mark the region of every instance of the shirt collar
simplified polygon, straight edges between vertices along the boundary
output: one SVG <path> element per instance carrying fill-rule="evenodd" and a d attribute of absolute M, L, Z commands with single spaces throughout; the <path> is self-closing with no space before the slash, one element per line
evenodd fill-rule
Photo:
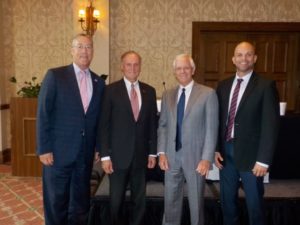
<path fill-rule="evenodd" d="M 123 77 L 126 87 L 129 88 L 130 88 L 132 84 L 135 86 L 138 84 L 138 80 L 137 79 L 134 83 L 130 82 L 125 76 Z"/>
<path fill-rule="evenodd" d="M 250 72 L 245 75 L 246 76 L 240 77 L 236 74 L 235 78 L 235 82 L 237 79 L 243 79 L 244 82 L 242 83 L 248 83 L 248 82 L 250 79 L 253 72 L 254 71 L 250 71 Z"/>
<path fill-rule="evenodd" d="M 181 91 L 184 87 L 186 92 L 187 92 L 191 90 L 194 84 L 194 80 L 192 80 L 188 85 L 184 86 L 183 87 L 180 83 L 179 87 L 179 91 Z"/>
<path fill-rule="evenodd" d="M 78 67 L 78 65 L 73 62 L 73 65 L 75 72 L 76 75 L 79 75 L 80 71 L 84 71 L 87 75 L 91 74 L 89 72 L 89 69 L 87 69 L 83 70 Z"/>

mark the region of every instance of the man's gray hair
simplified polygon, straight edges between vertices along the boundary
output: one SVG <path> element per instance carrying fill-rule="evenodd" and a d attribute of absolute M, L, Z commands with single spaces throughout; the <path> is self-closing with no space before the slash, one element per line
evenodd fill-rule
<path fill-rule="evenodd" d="M 191 68 L 192 66 L 193 71 L 195 71 L 195 67 L 196 69 L 195 64 L 193 58 L 188 54 L 180 54 L 176 56 L 173 62 L 173 67 L 174 71 L 176 68 L 176 64 L 177 60 L 182 59 L 188 59 L 190 62 Z"/>

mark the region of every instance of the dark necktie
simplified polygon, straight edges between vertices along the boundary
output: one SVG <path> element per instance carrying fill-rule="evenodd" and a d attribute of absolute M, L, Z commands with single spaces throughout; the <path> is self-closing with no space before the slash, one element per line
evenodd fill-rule
<path fill-rule="evenodd" d="M 240 88 L 241 82 L 244 80 L 242 79 L 237 79 L 237 83 L 234 90 L 232 97 L 231 102 L 228 119 L 226 135 L 226 141 L 229 141 L 231 139 L 231 135 L 234 123 L 236 111 L 237 105 L 237 101 Z"/>
<path fill-rule="evenodd" d="M 183 87 L 182 92 L 177 105 L 177 118 L 176 135 L 176 151 L 180 150 L 182 147 L 182 132 L 181 134 L 182 128 L 182 123 L 184 115 L 185 101 L 185 87 L 184 89 Z"/>

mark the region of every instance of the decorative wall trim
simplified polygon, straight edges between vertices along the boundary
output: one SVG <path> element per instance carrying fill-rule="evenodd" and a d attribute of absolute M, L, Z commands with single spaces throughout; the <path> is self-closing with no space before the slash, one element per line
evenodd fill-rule
<path fill-rule="evenodd" d="M 10 105 L 8 104 L 1 104 L 0 106 L 0 110 L 5 110 L 10 108 Z"/>

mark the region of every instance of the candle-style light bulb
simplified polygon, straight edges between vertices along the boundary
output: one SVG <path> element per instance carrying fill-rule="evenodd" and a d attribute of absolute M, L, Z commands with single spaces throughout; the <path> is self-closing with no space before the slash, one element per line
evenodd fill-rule
<path fill-rule="evenodd" d="M 101 18 L 100 17 L 100 11 L 98 10 L 94 10 L 93 13 L 93 17 L 97 19 Z"/>
<path fill-rule="evenodd" d="M 85 18 L 85 10 L 84 9 L 80 9 L 79 12 L 79 18 L 83 18 L 81 19 Z"/>

